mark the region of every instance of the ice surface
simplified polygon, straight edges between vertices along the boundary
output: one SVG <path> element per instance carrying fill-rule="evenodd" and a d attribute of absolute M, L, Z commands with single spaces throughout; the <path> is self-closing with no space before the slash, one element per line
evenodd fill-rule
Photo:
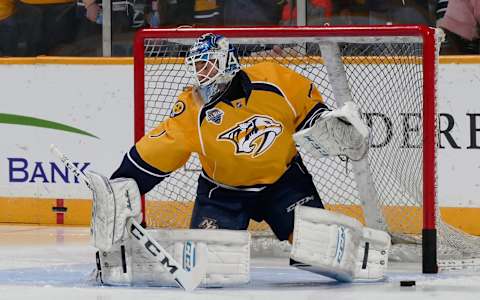
<path fill-rule="evenodd" d="M 95 267 L 94 258 L 95 249 L 89 245 L 88 229 L 83 227 L 26 226 L 0 225 L 0 299 L 27 299 L 44 300 L 57 299 L 74 300 L 78 299 L 113 300 L 168 300 L 172 299 L 187 300 L 195 299 L 224 300 L 264 300 L 271 299 L 278 300 L 325 299 L 329 300 L 360 299 L 399 299 L 406 300 L 429 299 L 447 300 L 480 299 L 480 272 L 464 271 L 446 272 L 434 275 L 425 275 L 420 273 L 420 266 L 415 264 L 391 264 L 386 282 L 369 284 L 365 283 L 340 284 L 321 276 L 289 267 L 286 259 L 259 258 L 253 259 L 252 263 L 250 284 L 233 288 L 218 288 L 198 289 L 191 293 L 175 288 L 131 287 L 110 287 L 100 286 L 91 280 L 91 273 Z M 399 287 L 400 280 L 416 280 L 416 287 Z"/>

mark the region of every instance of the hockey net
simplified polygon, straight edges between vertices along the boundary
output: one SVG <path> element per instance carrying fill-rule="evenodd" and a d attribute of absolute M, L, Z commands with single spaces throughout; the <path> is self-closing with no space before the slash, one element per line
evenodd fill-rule
<path fill-rule="evenodd" d="M 186 29 L 148 30 L 137 33 L 135 45 L 135 134 L 137 139 L 169 116 L 172 106 L 180 92 L 187 86 L 193 84 L 183 63 L 187 50 L 197 37 L 206 32 L 216 32 L 227 36 L 236 47 L 243 67 L 266 61 L 273 61 L 286 66 L 310 79 L 320 91 L 326 104 L 334 109 L 346 101 L 354 101 L 360 106 L 364 120 L 372 128 L 371 147 L 367 159 L 357 162 L 348 162 L 340 157 L 314 159 L 303 152 L 303 158 L 314 179 L 318 191 L 327 209 L 337 211 L 356 218 L 369 226 L 388 231 L 397 247 L 393 247 L 391 259 L 406 260 L 422 256 L 422 239 L 424 272 L 436 272 L 437 256 L 440 268 L 459 267 L 478 264 L 480 243 L 477 239 L 443 222 L 436 204 L 436 132 L 435 89 L 440 33 L 432 29 L 419 26 L 384 26 L 380 27 L 328 27 L 324 28 Z M 201 166 L 194 153 L 187 164 L 172 174 L 145 197 L 145 221 L 149 227 L 188 228 Z M 253 252 L 264 253 L 287 250 L 289 245 L 276 243 L 266 224 L 252 222 L 249 229 L 254 237 Z"/>

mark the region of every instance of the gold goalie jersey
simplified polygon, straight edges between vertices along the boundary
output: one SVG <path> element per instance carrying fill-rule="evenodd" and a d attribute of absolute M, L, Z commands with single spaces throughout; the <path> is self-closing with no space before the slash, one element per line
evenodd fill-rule
<path fill-rule="evenodd" d="M 135 146 L 142 162 L 163 174 L 167 174 L 182 166 L 193 152 L 198 153 L 204 174 L 218 183 L 235 187 L 242 187 L 274 183 L 286 170 L 297 152 L 292 135 L 297 131 L 310 126 L 320 113 L 327 109 L 318 91 L 309 80 L 294 71 L 275 63 L 261 63 L 241 70 L 237 73 L 228 88 L 221 96 L 206 104 L 199 102 L 194 89 L 190 88 L 183 92 L 174 105 L 169 117 L 141 139 Z"/>

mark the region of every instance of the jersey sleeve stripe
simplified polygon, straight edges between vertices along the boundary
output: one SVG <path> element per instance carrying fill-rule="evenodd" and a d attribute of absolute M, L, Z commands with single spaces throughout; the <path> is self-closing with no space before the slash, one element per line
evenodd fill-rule
<path fill-rule="evenodd" d="M 134 147 L 125 155 L 120 165 L 116 171 L 112 174 L 111 179 L 122 178 L 131 178 L 135 180 L 138 186 L 140 193 L 143 195 L 148 192 L 168 176 L 168 174 L 164 174 L 164 176 L 158 176 L 158 174 L 152 175 L 152 172 L 144 172 L 145 168 L 139 168 L 138 162 L 134 162 L 135 158 L 139 159 L 139 156 Z"/>
<path fill-rule="evenodd" d="M 252 87 L 253 90 L 257 90 L 268 91 L 275 93 L 283 97 L 283 93 L 276 87 L 270 84 L 261 82 L 253 82 Z"/>
<path fill-rule="evenodd" d="M 163 172 L 153 167 L 144 161 L 143 161 L 134 145 L 127 154 L 127 157 L 129 160 L 135 167 L 143 172 L 155 177 L 166 177 L 170 174 L 169 173 Z"/>
<path fill-rule="evenodd" d="M 202 105 L 202 106 L 200 109 L 198 116 L 198 122 L 197 126 L 199 142 L 201 147 L 202 155 L 204 155 L 205 157 L 206 154 L 204 146 L 202 134 L 201 130 L 201 126 L 204 116 L 205 118 L 206 105 Z"/>

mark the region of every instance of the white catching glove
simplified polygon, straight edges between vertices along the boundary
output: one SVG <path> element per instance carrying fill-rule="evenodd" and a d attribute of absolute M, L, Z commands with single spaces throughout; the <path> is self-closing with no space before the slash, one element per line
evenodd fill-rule
<path fill-rule="evenodd" d="M 142 219 L 140 193 L 136 183 L 133 179 L 121 178 L 110 180 L 104 176 L 95 172 L 89 171 L 86 174 L 93 188 L 93 201 L 91 227 L 91 237 L 94 246 L 103 251 L 108 251 L 115 245 L 122 243 L 128 237 L 125 226 L 128 218 L 133 217 L 140 223 Z"/>
<path fill-rule="evenodd" d="M 369 140 L 369 129 L 361 119 L 358 107 L 354 102 L 348 102 L 339 109 L 324 113 L 314 124 L 312 127 L 302 130 L 294 134 L 294 139 L 299 147 L 317 158 L 321 158 L 329 156 L 344 155 L 353 160 L 358 160 L 362 159 L 368 150 Z"/>

